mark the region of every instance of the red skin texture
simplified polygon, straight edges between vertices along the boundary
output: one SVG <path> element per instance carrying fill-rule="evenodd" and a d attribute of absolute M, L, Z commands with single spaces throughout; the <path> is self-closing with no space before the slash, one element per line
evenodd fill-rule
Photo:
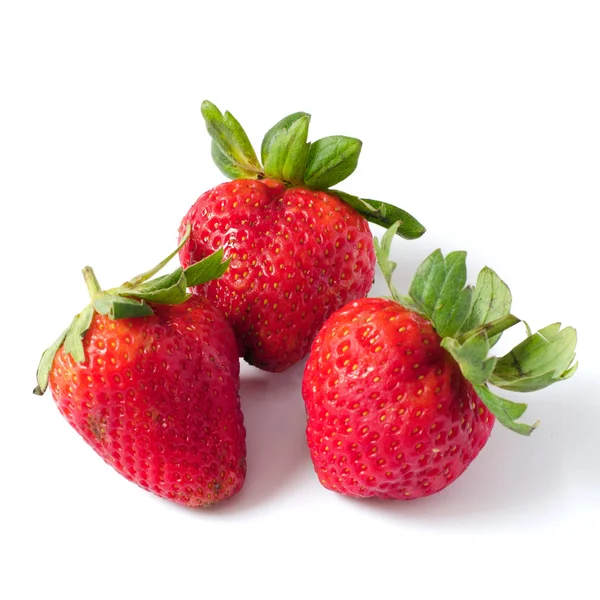
<path fill-rule="evenodd" d="M 427 496 L 440 491 L 462 474 L 487 442 L 494 423 L 494 417 L 480 400 L 454 360 L 440 345 L 440 338 L 429 321 L 392 301 L 378 298 L 367 298 L 351 303 L 337 312 L 328 320 L 315 339 L 305 370 L 302 389 L 307 411 L 307 438 L 314 466 L 321 483 L 327 488 L 349 496 L 386 498 L 407 500 Z"/>
<path fill-rule="evenodd" d="M 305 356 L 316 333 L 328 317 L 347 302 L 366 296 L 373 283 L 375 260 L 372 235 L 366 220 L 348 205 L 331 194 L 295 187 L 286 189 L 282 183 L 274 180 L 236 180 L 218 186 L 202 195 L 184 217 L 180 229 L 180 237 L 189 222 L 192 226 L 191 238 L 180 251 L 181 264 L 186 267 L 223 246 L 225 256 L 232 259 L 229 269 L 222 277 L 195 290 L 215 303 L 225 314 L 233 326 L 241 355 L 250 363 L 264 370 L 276 372 L 287 369 Z"/>
<path fill-rule="evenodd" d="M 86 360 L 79 364 L 61 348 L 55 356 L 49 380 L 52 393 L 59 410 L 91 447 L 109 464 L 128 479 L 162 497 L 190 507 L 204 506 L 234 495 L 242 488 L 246 470 L 245 430 L 239 403 L 239 360 L 233 332 L 221 313 L 206 299 L 194 297 L 179 306 L 152 305 L 155 315 L 143 318 L 112 320 L 96 313 L 83 341 Z"/>

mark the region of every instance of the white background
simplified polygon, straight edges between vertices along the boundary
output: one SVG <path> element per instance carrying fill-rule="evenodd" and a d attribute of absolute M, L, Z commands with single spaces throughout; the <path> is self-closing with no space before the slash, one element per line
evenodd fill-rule
<path fill-rule="evenodd" d="M 3 2 L 0 11 L 0 174 L 2 269 L 0 348 L 2 388 L 0 544 L 3 552 L 0 597 L 7 600 L 31 598 L 454 598 L 600 597 L 597 575 L 600 532 L 600 399 L 598 379 L 598 202 L 600 195 L 600 5 L 595 1 L 414 2 L 254 2 Z M 87 447 L 61 417 L 50 398 L 31 395 L 38 356 L 88 300 L 79 269 L 93 264 L 102 285 L 113 286 L 152 265 L 174 247 L 179 221 L 198 195 L 224 179 L 213 165 L 199 107 L 205 97 L 237 115 L 258 148 L 264 132 L 282 116 L 302 109 L 313 114 L 311 139 L 333 134 L 358 136 L 365 143 L 357 172 L 339 187 L 349 192 L 392 202 L 410 210 L 429 227 L 419 242 L 396 241 L 394 253 L 399 265 L 398 286 L 404 291 L 417 264 L 434 248 L 467 250 L 472 283 L 483 264 L 491 265 L 512 287 L 515 313 L 537 328 L 558 320 L 578 328 L 580 369 L 573 380 L 531 395 L 527 421 L 542 420 L 532 438 L 521 438 L 497 425 L 485 450 L 460 480 L 437 496 L 409 503 L 348 500 L 323 489 L 314 475 L 304 440 L 304 410 L 300 393 L 302 365 L 276 376 L 243 366 L 241 394 L 248 433 L 248 477 L 239 496 L 209 511 L 186 511 L 124 481 Z M 379 273 L 374 293 L 384 292 Z"/>

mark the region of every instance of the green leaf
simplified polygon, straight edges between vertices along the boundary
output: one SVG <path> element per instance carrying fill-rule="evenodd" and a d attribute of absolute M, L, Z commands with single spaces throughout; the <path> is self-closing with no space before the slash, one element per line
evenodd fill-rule
<path fill-rule="evenodd" d="M 407 212 L 399 208 L 387 203 L 370 199 L 364 199 L 346 193 L 339 190 L 329 190 L 342 200 L 348 204 L 358 212 L 368 221 L 381 226 L 387 229 L 396 223 L 400 223 L 396 230 L 396 234 L 405 239 L 412 240 L 419 238 L 425 233 L 426 229 L 420 222 Z"/>
<path fill-rule="evenodd" d="M 308 160 L 304 176 L 304 182 L 309 188 L 325 190 L 345 179 L 355 171 L 362 146 L 361 140 L 344 136 L 329 136 L 312 143 L 308 155 Z"/>
<path fill-rule="evenodd" d="M 490 381 L 498 387 L 509 390 L 525 392 L 535 391 L 546 387 L 558 381 L 566 379 L 572 376 L 576 369 L 574 363 L 577 338 L 576 330 L 571 327 L 560 329 L 561 323 L 555 323 L 542 329 L 528 337 L 509 352 L 498 360 Z"/>
<path fill-rule="evenodd" d="M 134 288 L 114 291 L 118 295 L 138 299 L 161 304 L 181 304 L 191 296 L 187 291 L 187 283 L 183 269 L 180 267 L 173 272 L 164 276 L 153 279 Z"/>
<path fill-rule="evenodd" d="M 460 329 L 460 334 L 473 330 L 484 324 L 496 320 L 509 314 L 512 301 L 512 295 L 507 285 L 498 276 L 492 269 L 485 267 L 479 272 L 477 283 L 473 291 L 473 296 L 470 313 Z M 500 337 L 500 334 L 490 338 L 490 347 L 493 347 Z"/>
<path fill-rule="evenodd" d="M 487 386 L 483 385 L 473 385 L 474 389 L 479 397 L 501 424 L 513 431 L 522 435 L 529 436 L 538 425 L 538 421 L 533 425 L 529 425 L 522 423 L 517 423 L 516 420 L 522 416 L 528 405 L 521 403 L 516 403 L 502 398 L 491 392 Z"/>
<path fill-rule="evenodd" d="M 458 363 L 464 376 L 473 384 L 483 385 L 489 378 L 494 368 L 496 361 L 496 357 L 486 358 L 489 351 L 489 342 L 484 330 L 479 333 L 470 337 L 462 344 L 453 338 L 447 337 L 442 340 L 441 346 L 447 350 Z"/>
<path fill-rule="evenodd" d="M 93 303 L 93 308 L 99 313 L 107 316 L 111 319 L 133 318 L 149 316 L 153 314 L 152 308 L 144 302 L 106 292 L 103 292 L 95 297 Z"/>
<path fill-rule="evenodd" d="M 374 238 L 374 248 L 378 264 L 394 300 L 400 301 L 400 295 L 395 286 L 392 280 L 393 274 L 398 264 L 389 259 L 393 239 L 400 224 L 398 222 L 389 227 L 381 239 L 381 243 L 377 237 Z"/>
<path fill-rule="evenodd" d="M 310 145 L 307 143 L 310 114 L 299 112 L 284 118 L 268 131 L 262 143 L 261 153 L 265 174 L 270 177 L 297 184 L 302 183 L 307 162 Z"/>
<path fill-rule="evenodd" d="M 255 152 L 246 133 L 232 114 L 226 111 L 223 115 L 215 105 L 208 101 L 202 103 L 201 111 L 206 123 L 207 130 L 213 141 L 212 150 L 213 159 L 218 167 L 225 175 L 234 179 L 242 177 L 255 179 L 263 174 Z"/>
<path fill-rule="evenodd" d="M 53 344 L 43 352 L 41 359 L 38 366 L 36 378 L 37 380 L 37 385 L 34 389 L 32 393 L 42 396 L 48 387 L 49 374 L 52 367 L 53 361 L 56 354 L 63 343 L 68 331 L 68 327 L 61 334 Z"/>
<path fill-rule="evenodd" d="M 467 316 L 470 308 L 471 298 L 471 292 L 469 288 L 463 289 L 466 282 L 466 253 L 461 251 L 451 252 L 445 259 L 439 249 L 431 254 L 419 267 L 410 287 L 409 295 L 431 321 L 441 337 L 453 336 L 460 328 Z"/>
<path fill-rule="evenodd" d="M 88 305 L 82 312 L 75 316 L 67 331 L 64 342 L 64 349 L 66 353 L 71 355 L 76 362 L 80 363 L 85 361 L 85 354 L 82 341 L 83 336 L 90 327 L 94 312 L 92 306 Z"/>
<path fill-rule="evenodd" d="M 230 263 L 230 259 L 223 261 L 224 255 L 223 247 L 212 254 L 198 262 L 188 267 L 184 272 L 187 282 L 187 286 L 191 287 L 203 284 L 218 278 L 222 276 L 228 268 Z"/>
<path fill-rule="evenodd" d="M 219 147 L 214 140 L 211 143 L 211 156 L 215 164 L 221 172 L 227 177 L 233 180 L 236 179 L 256 179 L 257 175 L 248 172 L 246 168 L 242 166 L 233 159 L 224 153 Z"/>
<path fill-rule="evenodd" d="M 300 112 L 296 112 L 285 117 L 273 126 L 264 136 L 261 146 L 261 159 L 264 165 L 266 162 L 266 158 L 269 153 L 275 137 L 279 134 L 281 130 L 287 130 L 297 121 L 305 117 L 310 117 L 309 113 Z"/>

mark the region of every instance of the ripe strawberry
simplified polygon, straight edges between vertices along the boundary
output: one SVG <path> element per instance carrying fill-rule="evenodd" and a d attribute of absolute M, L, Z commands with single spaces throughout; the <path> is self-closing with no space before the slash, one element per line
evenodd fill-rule
<path fill-rule="evenodd" d="M 147 281 L 158 269 L 149 272 L 116 289 L 102 292 L 91 269 L 87 266 L 84 271 L 92 302 L 75 318 L 72 324 L 44 354 L 38 372 L 37 394 L 43 394 L 48 384 L 60 412 L 92 448 L 109 464 L 128 479 L 162 497 L 190 507 L 204 506 L 232 496 L 241 489 L 245 476 L 245 431 L 239 403 L 239 362 L 234 334 L 222 313 L 205 298 L 186 293 L 187 285 L 202 283 L 221 274 L 227 266 L 219 252 L 184 271 L 180 268 L 171 275 Z"/>
<path fill-rule="evenodd" d="M 201 195 L 183 219 L 180 233 L 191 223 L 192 236 L 179 253 L 184 267 L 221 247 L 232 262 L 225 276 L 196 290 L 210 299 L 224 312 L 234 327 L 241 354 L 251 364 L 268 371 L 285 370 L 306 355 L 316 332 L 330 314 L 349 301 L 366 296 L 373 282 L 375 257 L 368 220 L 386 226 L 400 219 L 399 235 L 411 240 L 423 234 L 424 229 L 414 218 L 398 208 L 374 200 L 364 200 L 329 188 L 349 176 L 356 167 L 361 147 L 360 140 L 341 136 L 328 137 L 307 144 L 309 117 L 306 113 L 296 113 L 282 120 L 267 133 L 262 144 L 262 168 L 244 131 L 231 114 L 222 115 L 214 105 L 204 101 L 202 109 L 212 141 L 212 155 L 218 167 L 234 181 L 222 184 Z"/>
<path fill-rule="evenodd" d="M 520 321 L 510 313 L 511 295 L 508 288 L 491 269 L 483 268 L 474 289 L 466 286 L 465 252 L 454 252 L 444 258 L 438 249 L 419 267 L 407 298 L 399 295 L 390 279 L 396 265 L 388 260 L 394 227 L 376 245 L 379 263 L 388 283 L 394 299 L 366 298 L 351 303 L 335 313 L 320 330 L 312 346 L 302 384 L 307 413 L 307 439 L 316 472 L 324 487 L 350 496 L 413 499 L 439 492 L 463 473 L 487 442 L 495 420 L 517 432 L 528 436 L 535 427 L 515 422 L 527 407 L 499 397 L 488 388 L 488 383 L 513 391 L 533 391 L 572 376 L 576 331 L 553 324 L 528 337 L 503 358 L 487 358 L 488 352 L 504 330 Z"/>

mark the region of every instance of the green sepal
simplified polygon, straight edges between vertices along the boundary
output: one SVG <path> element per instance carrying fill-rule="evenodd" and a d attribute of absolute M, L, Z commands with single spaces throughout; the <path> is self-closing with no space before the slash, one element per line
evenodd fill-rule
<path fill-rule="evenodd" d="M 224 256 L 223 248 L 220 248 L 212 254 L 197 262 L 185 269 L 184 273 L 188 287 L 200 285 L 219 278 L 226 272 L 232 259 L 223 260 Z"/>
<path fill-rule="evenodd" d="M 356 168 L 363 143 L 358 139 L 345 136 L 330 136 L 318 140 L 312 143 L 309 150 L 306 168 L 304 175 L 304 183 L 312 189 L 325 190 L 342 181 L 352 174 Z"/>
<path fill-rule="evenodd" d="M 187 291 L 187 281 L 183 269 L 180 267 L 173 272 L 167 275 L 156 278 L 130 289 L 125 288 L 121 291 L 115 291 L 118 295 L 160 304 L 179 304 L 188 299 L 190 295 Z"/>
<path fill-rule="evenodd" d="M 471 288 L 465 288 L 466 278 L 466 252 L 460 251 L 451 252 L 444 258 L 441 252 L 438 248 L 419 266 L 409 290 L 409 295 L 420 309 L 432 322 L 436 330 L 441 337 L 453 336 L 460 328 L 466 319 L 471 305 Z"/>
<path fill-rule="evenodd" d="M 149 316 L 153 314 L 152 308 L 143 301 L 134 300 L 130 298 L 107 292 L 102 292 L 94 298 L 92 305 L 95 311 L 112 319 L 132 318 Z"/>
<path fill-rule="evenodd" d="M 40 396 L 44 394 L 48 386 L 49 375 L 53 362 L 55 356 L 61 346 L 62 346 L 69 329 L 67 327 L 61 334 L 53 344 L 44 351 L 38 366 L 36 378 L 37 380 L 37 386 L 34 388 L 33 393 Z"/>
<path fill-rule="evenodd" d="M 493 270 L 485 266 L 479 273 L 476 284 L 473 290 L 471 308 L 468 317 L 460 328 L 459 335 L 475 329 L 482 325 L 501 318 L 509 314 L 513 297 L 508 287 Z M 490 348 L 494 346 L 499 339 L 501 334 L 489 338 Z"/>
<path fill-rule="evenodd" d="M 395 230 L 396 234 L 404 239 L 411 240 L 417 239 L 425 233 L 426 229 L 417 219 L 407 212 L 397 207 L 378 200 L 364 199 L 358 197 L 338 190 L 329 190 L 342 200 L 348 204 L 358 212 L 368 221 L 388 229 L 397 223 L 398 224 Z"/>
<path fill-rule="evenodd" d="M 570 326 L 560 329 L 561 323 L 554 323 L 529 336 L 504 356 L 498 360 L 490 380 L 493 385 L 508 390 L 526 392 L 540 390 L 558 381 L 564 380 L 572 376 L 576 370 L 578 364 L 574 364 L 577 338 L 576 330 Z"/>
<path fill-rule="evenodd" d="M 215 105 L 206 100 L 202 103 L 201 111 L 206 123 L 207 130 L 213 141 L 211 148 L 212 157 L 218 168 L 227 176 L 233 179 L 241 177 L 255 179 L 263 176 L 262 170 L 254 150 L 245 131 L 232 114 L 226 111 L 223 115 Z"/>
<path fill-rule="evenodd" d="M 474 385 L 473 387 L 478 396 L 500 423 L 509 429 L 519 434 L 529 436 L 538 425 L 539 421 L 531 425 L 516 422 L 516 419 L 520 418 L 527 408 L 527 404 L 513 402 L 500 397 L 490 391 L 486 385 Z"/>
<path fill-rule="evenodd" d="M 263 164 L 265 164 L 268 155 L 273 144 L 274 140 L 281 131 L 289 129 L 295 122 L 305 117 L 310 117 L 309 113 L 300 112 L 296 112 L 285 117 L 273 126 L 264 136 L 261 146 L 261 159 Z"/>
<path fill-rule="evenodd" d="M 497 359 L 494 357 L 486 358 L 490 348 L 489 340 L 484 330 L 470 337 L 462 344 L 454 338 L 450 337 L 443 338 L 440 345 L 449 352 L 459 365 L 462 372 L 465 377 L 474 384 L 483 385 L 489 378 L 494 368 Z"/>
<path fill-rule="evenodd" d="M 82 312 L 75 316 L 67 331 L 64 342 L 64 349 L 66 353 L 71 355 L 76 362 L 80 363 L 85 361 L 85 354 L 83 346 L 82 339 L 85 333 L 90 327 L 94 312 L 92 307 L 89 304 Z"/>
<path fill-rule="evenodd" d="M 402 304 L 404 304 L 398 291 L 393 282 L 392 276 L 398 264 L 389 259 L 391 249 L 392 241 L 401 222 L 397 222 L 390 226 L 380 240 L 376 236 L 374 239 L 374 246 L 377 262 L 384 277 L 390 291 L 393 299 Z"/>
<path fill-rule="evenodd" d="M 268 131 L 263 140 L 261 148 L 261 155 L 265 175 L 293 184 L 301 184 L 305 173 L 310 145 L 307 141 L 310 121 L 310 114 L 298 112 L 284 118 Z"/>
<path fill-rule="evenodd" d="M 233 180 L 238 179 L 256 179 L 260 176 L 255 173 L 250 173 L 246 168 L 242 166 L 229 156 L 222 151 L 214 140 L 211 143 L 211 156 L 218 169 L 227 177 Z"/>

